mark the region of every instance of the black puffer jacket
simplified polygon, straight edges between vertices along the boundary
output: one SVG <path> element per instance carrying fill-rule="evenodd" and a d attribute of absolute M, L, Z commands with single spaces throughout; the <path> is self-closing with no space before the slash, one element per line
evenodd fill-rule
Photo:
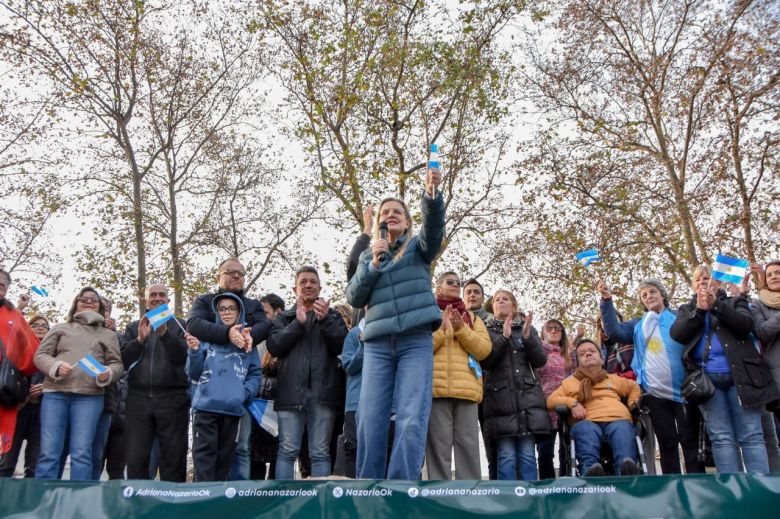
<path fill-rule="evenodd" d="M 308 312 L 305 325 L 296 319 L 297 304 L 277 317 L 273 324 L 267 343 L 268 352 L 279 359 L 276 391 L 275 410 L 299 410 L 303 408 L 308 394 L 314 395 L 317 403 L 339 407 L 343 407 L 346 387 L 344 376 L 339 364 L 338 356 L 341 352 L 348 330 L 340 314 L 332 308 L 328 310 L 328 315 L 321 321 L 316 319 L 313 311 Z"/>
<path fill-rule="evenodd" d="M 780 397 L 766 364 L 757 350 L 750 334 L 753 329 L 753 320 L 748 301 L 745 297 L 728 297 L 724 291 L 719 291 L 715 304 L 711 312 L 711 331 L 717 334 L 724 351 L 742 406 L 746 408 L 756 408 L 769 403 L 772 408 Z M 690 303 L 680 306 L 676 320 L 670 331 L 671 338 L 684 345 L 683 359 L 689 372 L 697 368 L 693 360 L 693 353 L 705 329 L 706 310 L 697 309 L 697 297 L 694 295 Z"/>
<path fill-rule="evenodd" d="M 489 440 L 526 434 L 545 435 L 552 433 L 552 426 L 546 406 L 546 401 L 541 384 L 533 369 L 545 366 L 547 358 L 536 329 L 532 329 L 529 339 L 523 340 L 522 336 L 523 320 L 516 320 L 513 324 L 510 339 L 503 337 L 503 321 L 493 319 L 486 325 L 492 342 L 492 350 L 489 356 L 480 363 L 483 368 L 484 384 L 483 410 L 484 416 L 483 430 L 485 437 Z"/>

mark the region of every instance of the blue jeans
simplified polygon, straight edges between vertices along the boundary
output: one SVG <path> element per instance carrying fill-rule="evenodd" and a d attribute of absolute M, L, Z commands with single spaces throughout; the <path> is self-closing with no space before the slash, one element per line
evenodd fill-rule
<path fill-rule="evenodd" d="M 275 479 L 280 480 L 295 480 L 294 469 L 294 462 L 298 456 L 301 445 L 304 428 L 308 429 L 308 445 L 312 468 L 311 477 L 322 477 L 331 475 L 330 445 L 331 437 L 336 414 L 336 408 L 331 406 L 313 403 L 309 402 L 307 397 L 307 406 L 302 410 L 285 411 L 281 410 L 277 411 L 279 431 L 279 442 L 275 472 Z"/>
<path fill-rule="evenodd" d="M 537 467 L 535 455 L 535 439 L 533 435 L 524 435 L 520 436 L 499 438 L 494 443 L 497 450 L 497 474 L 498 480 L 516 480 L 518 465 L 520 470 L 520 479 L 526 481 L 537 480 Z"/>
<path fill-rule="evenodd" d="M 250 456 L 249 452 L 250 444 L 250 435 L 252 427 L 252 416 L 246 408 L 239 424 L 239 434 L 236 448 L 231 465 L 228 480 L 233 481 L 244 480 L 248 480 L 250 475 Z"/>
<path fill-rule="evenodd" d="M 716 390 L 711 399 L 699 405 L 712 446 L 713 456 L 718 473 L 732 473 L 741 472 L 739 449 L 741 447 L 743 461 L 748 473 L 765 473 L 769 471 L 766 448 L 761 423 L 762 409 L 744 409 L 740 403 L 735 385 L 730 374 L 708 374 L 713 382 Z"/>
<path fill-rule="evenodd" d="M 44 394 L 41 406 L 41 451 L 36 470 L 36 479 L 57 479 L 64 442 L 65 432 L 69 430 L 69 450 L 71 461 L 70 480 L 91 480 L 93 473 L 92 446 L 98 423 L 103 407 L 103 395 L 85 395 L 57 392 L 49 392 Z"/>
<path fill-rule="evenodd" d="M 102 412 L 97 425 L 92 447 L 92 459 L 93 465 L 92 480 L 99 481 L 103 472 L 105 448 L 107 443 L 112 417 L 112 413 L 108 412 Z"/>
<path fill-rule="evenodd" d="M 602 442 L 605 437 L 612 449 L 616 474 L 620 474 L 620 465 L 626 459 L 630 459 L 635 462 L 637 461 L 637 453 L 635 439 L 635 427 L 629 420 L 618 420 L 611 422 L 594 422 L 586 420 L 581 420 L 574 424 L 571 430 L 571 435 L 575 443 L 576 458 L 579 466 L 581 474 L 585 474 L 592 465 L 599 462 Z"/>
<path fill-rule="evenodd" d="M 432 335 L 413 335 L 409 336 L 390 336 L 365 342 L 361 389 L 357 415 L 357 476 L 364 479 L 390 479 L 419 480 L 426 444 L 429 418 L 432 402 L 433 352 Z M 387 442 L 394 391 L 396 404 L 395 432 L 389 466 L 387 466 Z"/>

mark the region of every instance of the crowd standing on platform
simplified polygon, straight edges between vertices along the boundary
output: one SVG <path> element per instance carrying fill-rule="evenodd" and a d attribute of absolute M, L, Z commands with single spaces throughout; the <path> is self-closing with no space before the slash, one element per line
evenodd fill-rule
<path fill-rule="evenodd" d="M 653 474 L 656 438 L 662 474 L 701 473 L 710 464 L 719 472 L 780 473 L 780 450 L 777 432 L 780 397 L 780 261 L 753 265 L 740 286 L 716 281 L 711 266 L 701 265 L 692 274 L 692 299 L 678 309 L 671 308 L 667 289 L 659 279 L 643 279 L 635 292 L 645 313 L 627 320 L 618 311 L 606 280 L 597 280 L 595 290 L 599 297 L 596 337 L 587 339 L 583 327 L 569 335 L 560 318 L 548 318 L 537 332 L 534 311 L 520 308 L 515 293 L 498 288 L 487 303 L 483 284 L 448 270 L 432 279 L 431 266 L 444 240 L 445 207 L 439 170 L 429 168 L 420 202 L 422 218 L 417 234 L 407 202 L 390 197 L 363 212 L 365 228 L 348 255 L 346 305 L 334 305 L 319 296 L 325 281 L 314 267 L 302 266 L 294 275 L 295 303 L 288 308 L 280 295 L 268 294 L 258 301 L 245 294 L 246 269 L 238 258 L 228 258 L 217 266 L 216 291 L 196 298 L 185 321 L 167 313 L 168 287 L 150 283 L 145 294 L 146 315 L 118 334 L 109 302 L 91 286 L 79 290 L 63 323 L 51 324 L 39 315 L 23 316 L 30 296 L 22 295 L 15 306 L 7 297 L 13 279 L 0 269 L 0 362 L 16 370 L 0 369 L 0 476 L 11 477 L 22 454 L 25 477 L 59 479 L 69 458 L 71 480 L 97 480 L 106 466 L 110 478 L 187 480 L 187 453 L 191 449 L 195 480 L 292 479 L 299 476 L 326 477 L 333 474 L 372 479 L 482 479 L 481 433 L 490 479 L 533 480 L 572 474 L 600 476 L 612 470 L 619 475 Z M 748 285 L 749 274 L 757 280 L 755 294 Z"/>

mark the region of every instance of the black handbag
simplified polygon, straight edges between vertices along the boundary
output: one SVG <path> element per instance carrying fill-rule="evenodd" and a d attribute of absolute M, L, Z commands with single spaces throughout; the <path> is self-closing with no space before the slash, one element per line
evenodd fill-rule
<path fill-rule="evenodd" d="M 2 355 L 0 362 L 0 405 L 11 408 L 25 401 L 29 393 L 29 382 L 27 378 L 8 357 L 4 345 L 0 339 L 0 352 Z"/>
<path fill-rule="evenodd" d="M 715 389 L 713 382 L 704 370 L 711 347 L 710 334 L 707 338 L 701 366 L 686 377 L 681 386 L 681 394 L 685 400 L 689 403 L 697 405 L 705 403 L 713 396 Z"/>

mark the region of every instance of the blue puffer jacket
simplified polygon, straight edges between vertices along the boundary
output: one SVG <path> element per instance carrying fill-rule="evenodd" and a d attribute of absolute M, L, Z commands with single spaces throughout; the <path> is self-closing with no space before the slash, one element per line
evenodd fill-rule
<path fill-rule="evenodd" d="M 441 313 L 431 289 L 430 265 L 439 252 L 443 238 L 445 210 L 443 198 L 440 192 L 434 200 L 422 196 L 422 228 L 417 236 L 400 238 L 390 246 L 388 257 L 376 270 L 369 268 L 373 257 L 370 249 L 363 252 L 356 272 L 350 281 L 346 290 L 347 301 L 354 307 L 368 306 L 363 340 L 371 340 L 390 335 L 400 335 L 423 327 L 432 331 L 439 327 L 441 322 Z M 401 258 L 395 261 L 394 257 L 406 239 L 410 240 Z"/>
<path fill-rule="evenodd" d="M 196 411 L 202 411 L 235 416 L 243 416 L 244 406 L 257 392 L 261 381 L 259 357 L 255 347 L 248 353 L 231 343 L 220 344 L 201 342 L 198 350 L 189 349 L 187 371 L 190 379 L 197 382 L 192 402 L 192 408 Z M 243 304 L 240 298 L 229 292 L 219 296 L 212 301 L 213 310 L 218 324 L 223 324 L 216 308 L 216 301 L 231 297 L 239 305 L 240 313 L 238 323 L 245 323 L 245 313 Z"/>

